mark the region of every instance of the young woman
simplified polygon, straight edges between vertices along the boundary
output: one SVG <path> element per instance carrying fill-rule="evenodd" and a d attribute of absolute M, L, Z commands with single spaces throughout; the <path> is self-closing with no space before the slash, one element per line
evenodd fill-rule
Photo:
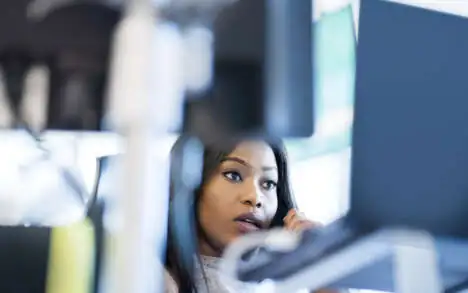
<path fill-rule="evenodd" d="M 282 226 L 286 229 L 297 230 L 313 227 L 314 223 L 308 220 L 296 210 L 288 179 L 288 166 L 285 150 L 281 142 L 251 141 L 229 142 L 223 146 L 205 146 L 203 171 L 201 188 L 195 192 L 191 203 L 185 204 L 191 208 L 186 213 L 174 207 L 174 186 L 171 186 L 171 202 L 170 211 L 171 217 L 168 234 L 168 244 L 166 258 L 166 292 L 177 292 L 220 293 L 235 292 L 240 293 L 249 292 L 249 287 L 232 288 L 218 280 L 217 265 L 224 248 L 239 236 L 263 229 Z M 171 168 L 171 184 L 184 175 L 174 172 L 183 146 L 183 140 L 179 140 L 172 149 Z M 190 218 L 183 215 L 192 213 L 196 227 L 191 230 L 185 228 L 190 227 Z M 175 221 L 179 221 L 178 230 L 174 230 Z"/>

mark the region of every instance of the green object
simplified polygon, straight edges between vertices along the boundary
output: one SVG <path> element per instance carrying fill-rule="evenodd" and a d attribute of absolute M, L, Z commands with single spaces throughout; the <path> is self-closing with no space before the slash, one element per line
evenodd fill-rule
<path fill-rule="evenodd" d="M 94 278 L 95 244 L 94 228 L 90 220 L 86 219 L 82 221 L 69 226 L 61 227 L 56 227 L 52 229 L 50 241 L 50 251 L 46 289 L 46 293 L 91 293 L 92 291 Z"/>

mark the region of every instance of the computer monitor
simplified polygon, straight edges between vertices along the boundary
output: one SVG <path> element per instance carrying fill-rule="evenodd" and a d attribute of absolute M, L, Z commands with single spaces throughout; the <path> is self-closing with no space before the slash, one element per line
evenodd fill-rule
<path fill-rule="evenodd" d="M 468 37 L 468 19 L 415 7 L 378 0 L 363 0 L 361 4 L 355 99 L 355 113 L 353 135 L 351 203 L 349 218 L 360 227 L 371 230 L 381 227 L 400 226 L 427 230 L 436 234 L 464 237 L 468 235 Z"/>

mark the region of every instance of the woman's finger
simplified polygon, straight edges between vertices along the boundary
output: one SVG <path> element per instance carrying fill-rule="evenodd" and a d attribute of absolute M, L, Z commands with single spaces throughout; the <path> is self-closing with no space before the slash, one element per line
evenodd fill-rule
<path fill-rule="evenodd" d="M 310 229 L 316 227 L 316 225 L 314 222 L 307 220 L 298 220 L 300 221 L 296 221 L 292 226 L 292 230 L 295 231 L 301 231 L 306 229 Z"/>
<path fill-rule="evenodd" d="M 283 221 L 285 224 L 285 225 L 289 223 L 295 215 L 296 214 L 296 210 L 294 209 L 290 209 L 287 214 L 283 219 Z"/>
<path fill-rule="evenodd" d="M 289 230 L 294 231 L 298 231 L 306 229 L 308 229 L 316 227 L 321 226 L 320 223 L 308 220 L 304 213 L 297 211 L 299 210 L 291 209 L 283 220 L 284 222 L 284 227 Z"/>

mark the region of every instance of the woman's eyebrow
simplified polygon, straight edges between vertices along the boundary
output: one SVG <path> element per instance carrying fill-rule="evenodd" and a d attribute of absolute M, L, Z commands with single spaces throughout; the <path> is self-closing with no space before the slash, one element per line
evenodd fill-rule
<path fill-rule="evenodd" d="M 221 162 L 225 162 L 229 161 L 236 162 L 240 164 L 253 169 L 253 166 L 244 160 L 238 157 L 234 157 L 230 156 L 229 157 L 225 157 Z M 260 168 L 264 171 L 274 170 L 278 169 L 274 166 L 262 166 L 262 168 Z"/>

